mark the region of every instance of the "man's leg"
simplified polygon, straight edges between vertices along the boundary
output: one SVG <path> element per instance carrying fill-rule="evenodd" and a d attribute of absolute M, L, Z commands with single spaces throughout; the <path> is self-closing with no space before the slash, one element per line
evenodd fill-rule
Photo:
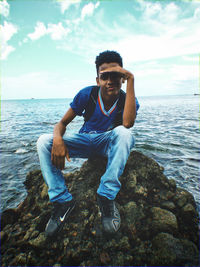
<path fill-rule="evenodd" d="M 75 205 L 75 201 L 72 199 L 72 195 L 68 192 L 62 172 L 53 165 L 51 159 L 51 152 L 53 141 L 53 135 L 43 135 L 38 139 L 37 146 L 38 152 L 42 173 L 45 181 L 48 186 L 48 192 L 50 201 L 53 203 L 53 208 L 52 215 L 50 219 L 47 224 L 45 231 L 48 236 L 52 236 L 61 230 L 67 218 L 73 209 Z M 78 157 L 87 158 L 90 153 L 90 141 L 87 135 L 79 134 L 74 134 L 63 137 L 64 141 L 68 148 L 70 157 Z"/>
<path fill-rule="evenodd" d="M 44 134 L 38 139 L 37 144 L 37 148 L 40 161 L 41 169 L 43 176 L 45 181 L 48 186 L 48 192 L 50 201 L 53 202 L 57 201 L 59 202 L 63 202 L 71 200 L 72 198 L 71 194 L 68 192 L 62 172 L 53 165 L 51 159 L 51 152 L 53 141 L 53 135 L 49 134 Z M 68 136 L 64 136 L 63 139 L 68 148 L 70 157 L 88 158 L 90 151 L 90 141 L 86 134 L 69 134 Z"/>
<path fill-rule="evenodd" d="M 110 132 L 109 132 L 103 136 L 104 144 L 107 137 L 106 145 L 105 143 L 101 150 L 101 154 L 104 154 L 108 159 L 106 171 L 101 178 L 101 182 L 97 192 L 98 193 L 97 198 L 98 204 L 100 208 L 102 216 L 102 221 L 103 227 L 106 232 L 113 233 L 119 229 L 120 225 L 120 215 L 117 208 L 114 200 L 116 196 L 120 189 L 121 185 L 119 178 L 123 172 L 125 166 L 132 147 L 134 146 L 134 140 L 133 135 L 130 129 L 128 129 L 123 126 L 119 126 Z"/>
<path fill-rule="evenodd" d="M 106 170 L 104 174 L 101 178 L 101 182 L 97 192 L 100 195 L 104 196 L 110 200 L 114 200 L 116 196 L 120 189 L 121 185 L 119 178 L 122 174 L 124 170 L 127 160 L 129 156 L 130 152 L 134 145 L 134 138 L 131 129 L 128 129 L 123 126 L 119 126 L 114 129 L 110 132 L 112 133 L 108 135 L 108 139 L 109 145 L 106 152 L 105 150 L 104 152 L 108 159 Z"/>

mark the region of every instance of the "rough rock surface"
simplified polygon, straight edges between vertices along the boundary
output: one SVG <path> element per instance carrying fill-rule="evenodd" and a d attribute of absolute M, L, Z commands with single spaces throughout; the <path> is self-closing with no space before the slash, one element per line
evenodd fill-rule
<path fill-rule="evenodd" d="M 80 170 L 65 176 L 70 191 L 75 197 L 77 201 L 76 207 L 60 234 L 53 240 L 47 239 L 44 233 L 45 226 L 50 216 L 51 206 L 48 200 L 47 188 L 43 181 L 41 171 L 34 171 L 28 174 L 25 184 L 28 192 L 27 197 L 17 209 L 6 210 L 1 216 L 1 249 L 2 255 L 1 266 L 195 266 L 199 266 L 198 214 L 193 196 L 185 190 L 177 187 L 175 181 L 167 179 L 163 173 L 163 168 L 151 159 L 138 152 L 132 152 L 130 156 L 123 174 L 120 179 L 122 187 L 116 199 L 120 211 L 122 223 L 119 231 L 113 236 L 106 236 L 102 231 L 99 212 L 96 202 L 96 192 L 101 175 L 105 170 L 106 160 L 101 158 L 86 161 Z"/>

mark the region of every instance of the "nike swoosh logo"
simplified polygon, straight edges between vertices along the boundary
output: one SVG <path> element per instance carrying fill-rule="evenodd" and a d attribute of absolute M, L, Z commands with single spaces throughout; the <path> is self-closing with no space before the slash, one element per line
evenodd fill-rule
<path fill-rule="evenodd" d="M 66 215 L 70 209 L 69 207 L 65 214 L 61 217 L 60 216 L 60 221 L 63 222 L 65 218 Z"/>

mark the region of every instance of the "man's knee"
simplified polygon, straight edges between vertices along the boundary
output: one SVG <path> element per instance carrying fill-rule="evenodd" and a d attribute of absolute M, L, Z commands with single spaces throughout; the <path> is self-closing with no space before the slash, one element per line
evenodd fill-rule
<path fill-rule="evenodd" d="M 131 144 L 132 147 L 134 144 L 134 138 L 132 130 L 129 128 L 127 128 L 122 125 L 119 126 L 113 129 L 114 137 L 118 139 L 120 139 L 121 142 L 126 142 Z"/>
<path fill-rule="evenodd" d="M 114 134 L 124 138 L 126 137 L 130 137 L 134 136 L 132 134 L 132 132 L 130 128 L 127 128 L 122 125 L 119 126 L 113 129 Z"/>
<path fill-rule="evenodd" d="M 53 135 L 51 134 L 44 134 L 40 136 L 37 141 L 37 149 L 38 151 L 44 147 L 45 147 L 51 144 L 53 139 Z"/>

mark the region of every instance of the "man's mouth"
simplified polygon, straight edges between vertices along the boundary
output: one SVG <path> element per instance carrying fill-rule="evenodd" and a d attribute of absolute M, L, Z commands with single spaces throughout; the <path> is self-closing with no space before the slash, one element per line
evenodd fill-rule
<path fill-rule="evenodd" d="M 118 86 L 113 84 L 114 85 L 110 86 L 107 87 L 109 91 L 111 91 L 117 89 Z"/>

